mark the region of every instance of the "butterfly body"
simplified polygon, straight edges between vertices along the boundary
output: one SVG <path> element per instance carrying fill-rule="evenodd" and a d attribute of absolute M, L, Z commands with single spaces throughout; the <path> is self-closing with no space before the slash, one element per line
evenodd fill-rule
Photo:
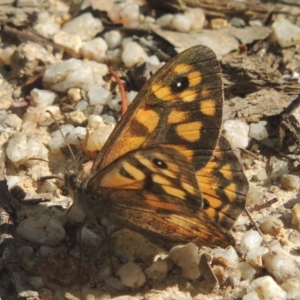
<path fill-rule="evenodd" d="M 196 46 L 183 52 L 164 65 L 146 84 L 139 93 L 107 141 L 93 166 L 92 175 L 81 184 L 71 183 L 75 199 L 83 208 L 88 217 L 104 217 L 121 226 L 169 241 L 194 242 L 200 245 L 225 247 L 235 242 L 228 231 L 243 208 L 248 185 L 241 166 L 226 140 L 220 136 L 222 116 L 223 93 L 220 68 L 214 53 L 206 46 Z"/>

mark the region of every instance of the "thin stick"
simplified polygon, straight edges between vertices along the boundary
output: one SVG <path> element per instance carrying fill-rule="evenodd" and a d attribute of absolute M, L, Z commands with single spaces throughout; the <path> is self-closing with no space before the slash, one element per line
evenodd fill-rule
<path fill-rule="evenodd" d="M 246 214 L 247 214 L 251 222 L 255 228 L 262 237 L 263 238 L 263 242 L 268 249 L 269 247 L 265 239 L 263 234 L 255 222 L 251 215 L 251 214 L 247 208 L 245 207 Z"/>

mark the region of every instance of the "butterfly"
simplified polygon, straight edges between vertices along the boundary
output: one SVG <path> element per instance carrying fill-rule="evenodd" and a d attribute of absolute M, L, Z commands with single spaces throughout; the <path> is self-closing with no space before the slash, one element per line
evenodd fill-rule
<path fill-rule="evenodd" d="M 226 139 L 220 135 L 222 122 L 223 91 L 220 66 L 213 51 L 206 46 L 198 45 L 180 53 L 160 68 L 142 88 L 108 139 L 94 163 L 91 175 L 81 183 L 75 175 L 68 175 L 66 179 L 69 187 L 73 190 L 74 202 L 82 207 L 88 218 L 105 218 L 114 223 L 140 233 L 159 238 L 166 241 L 179 242 L 193 242 L 200 246 L 223 247 L 234 244 L 234 238 L 228 233 L 234 222 L 245 206 L 245 198 L 248 188 L 248 183 L 243 171 L 242 167 Z"/>

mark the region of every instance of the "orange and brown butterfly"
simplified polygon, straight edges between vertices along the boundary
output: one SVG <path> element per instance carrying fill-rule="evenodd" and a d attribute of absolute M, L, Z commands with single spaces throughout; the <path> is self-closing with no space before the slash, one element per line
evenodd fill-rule
<path fill-rule="evenodd" d="M 198 245 L 225 247 L 234 243 L 234 239 L 228 232 L 238 216 L 244 208 L 248 184 L 241 165 L 225 139 L 220 136 L 222 119 L 223 91 L 220 66 L 212 50 L 204 46 L 195 46 L 177 55 L 157 71 L 141 90 L 107 141 L 94 164 L 91 176 L 82 183 L 76 185 L 74 202 L 81 205 L 88 217 L 104 217 L 118 225 L 168 241 L 183 242 L 194 242 Z M 75 177 L 68 177 L 69 182 Z"/>

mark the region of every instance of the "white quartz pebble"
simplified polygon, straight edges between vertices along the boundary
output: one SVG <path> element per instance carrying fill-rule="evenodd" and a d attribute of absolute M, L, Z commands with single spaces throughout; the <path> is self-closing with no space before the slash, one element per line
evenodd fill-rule
<path fill-rule="evenodd" d="M 277 41 L 281 47 L 289 47 L 295 45 L 300 44 L 300 27 L 290 22 L 288 19 L 285 18 L 280 20 L 276 20 L 272 25 L 274 31 L 274 35 Z"/>
<path fill-rule="evenodd" d="M 256 123 L 251 123 L 250 125 L 249 136 L 256 139 L 257 140 L 263 140 L 263 139 L 268 137 L 268 133 L 265 126 L 264 122 L 260 122 Z"/>
<path fill-rule="evenodd" d="M 63 31 L 58 31 L 53 37 L 53 41 L 57 44 L 67 48 L 77 57 L 79 56 L 79 53 L 82 46 L 82 41 L 79 35 L 75 34 L 71 34 Z"/>
<path fill-rule="evenodd" d="M 193 243 L 190 243 L 186 245 L 179 245 L 172 248 L 169 253 L 170 258 L 174 261 L 176 265 L 180 266 L 182 269 L 182 276 L 189 279 L 193 279 L 193 280 L 199 277 L 200 273 L 199 267 L 200 255 L 198 247 Z"/>
<path fill-rule="evenodd" d="M 110 91 L 106 89 L 105 89 L 101 86 L 97 85 L 93 85 L 88 92 L 87 96 L 88 96 L 89 101 L 90 105 L 96 105 L 98 104 L 103 105 L 107 105 L 112 99 L 112 95 Z"/>
<path fill-rule="evenodd" d="M 93 61 L 83 61 L 76 59 L 72 58 L 72 59 L 67 60 L 60 64 L 54 65 L 48 68 L 45 73 L 43 78 L 43 82 L 46 87 L 52 90 L 59 92 L 65 92 L 71 88 L 81 88 L 88 91 L 91 86 L 96 85 L 100 85 L 104 84 L 103 76 L 104 76 L 108 73 L 108 69 L 107 65 L 103 64 Z"/>
<path fill-rule="evenodd" d="M 252 230 L 250 230 L 246 232 L 241 239 L 241 240 L 240 244 L 242 248 L 249 251 L 250 250 L 254 248 L 258 248 L 263 240 L 262 236 L 256 231 Z"/>
<path fill-rule="evenodd" d="M 126 66 L 126 67 L 131 68 L 136 65 L 136 64 L 141 63 L 146 60 L 148 56 L 147 55 L 144 50 L 138 43 L 134 42 L 128 42 L 124 47 L 122 54 L 122 60 Z"/>
<path fill-rule="evenodd" d="M 124 2 L 115 1 L 115 2 L 112 8 L 108 13 L 109 18 L 115 23 L 121 23 L 126 27 L 133 28 L 138 26 L 140 22 L 140 18 L 139 5 L 134 3 L 130 3 L 130 1 L 122 1 Z"/>
<path fill-rule="evenodd" d="M 79 35 L 82 41 L 86 41 L 91 39 L 95 37 L 98 33 L 102 32 L 104 28 L 100 19 L 98 18 L 93 17 L 93 15 L 89 12 L 87 12 L 75 18 L 68 22 L 63 25 L 62 30 L 70 34 L 74 34 Z"/>
<path fill-rule="evenodd" d="M 146 279 L 145 275 L 142 270 L 140 266 L 137 263 L 133 262 L 128 262 L 128 263 L 124 265 L 118 270 L 117 274 L 120 278 L 122 284 L 128 287 L 135 288 L 142 286 L 145 283 Z"/>
<path fill-rule="evenodd" d="M 249 129 L 249 125 L 244 122 L 244 121 L 240 120 L 236 119 L 238 120 L 226 120 L 224 123 L 225 136 L 233 148 L 239 148 L 244 149 L 247 147 L 249 139 L 248 136 Z"/>
<path fill-rule="evenodd" d="M 36 104 L 34 105 L 48 106 L 53 104 L 57 96 L 57 94 L 51 91 L 46 90 L 42 90 L 35 88 L 31 91 L 30 96 L 31 94 L 31 101 Z"/>
<path fill-rule="evenodd" d="M 104 34 L 104 38 L 107 44 L 109 49 L 114 49 L 119 46 L 120 46 L 122 42 L 122 37 L 123 39 L 121 32 L 117 30 L 113 30 L 109 31 Z"/>
<path fill-rule="evenodd" d="M 289 253 L 284 250 L 279 246 L 272 248 L 269 252 L 263 255 L 263 261 L 266 268 L 271 275 L 275 278 L 277 282 L 281 283 L 290 278 L 295 277 L 300 277 L 300 258 Z"/>
<path fill-rule="evenodd" d="M 84 43 L 81 49 L 81 54 L 82 52 L 83 57 L 89 59 L 94 60 L 99 62 L 103 61 L 106 56 L 106 52 L 108 48 L 106 41 L 103 38 L 99 37 L 92 40 L 88 41 Z"/>
<path fill-rule="evenodd" d="M 18 234 L 22 237 L 30 241 L 35 243 L 44 245 L 55 246 L 63 239 L 65 235 L 65 231 L 61 223 L 56 219 L 52 218 L 49 216 L 44 215 L 37 217 L 29 217 L 25 220 L 21 221 L 17 229 Z"/>
<path fill-rule="evenodd" d="M 6 117 L 5 121 L 5 125 L 6 124 L 11 127 L 17 130 L 19 130 L 21 128 L 22 124 L 22 119 L 20 118 L 15 114 L 10 114 Z"/>
<path fill-rule="evenodd" d="M 151 278 L 156 280 L 161 281 L 165 280 L 167 275 L 168 269 L 168 265 L 166 261 L 162 260 L 157 260 L 159 261 L 154 262 L 150 267 L 145 270 L 146 275 Z"/>
<path fill-rule="evenodd" d="M 265 276 L 256 279 L 252 281 L 249 288 L 247 289 L 248 293 L 255 292 L 259 295 L 258 299 L 279 300 L 287 300 L 286 295 L 287 295 L 285 291 L 281 289 L 271 276 Z M 244 295 L 243 299 L 255 299 L 255 297 L 253 298 L 245 298 L 245 296 Z"/>
<path fill-rule="evenodd" d="M 81 127 L 80 126 L 76 127 L 69 132 L 66 137 L 68 143 L 72 145 L 81 145 L 85 141 L 87 134 L 87 130 L 85 127 Z"/>
<path fill-rule="evenodd" d="M 177 15 L 176 13 L 170 23 L 170 26 L 174 29 L 180 32 L 189 32 L 191 29 L 192 23 L 189 17 L 183 14 L 179 13 Z"/>
<path fill-rule="evenodd" d="M 48 149 L 38 140 L 33 138 L 29 138 L 22 134 L 18 134 L 11 138 L 6 149 L 6 153 L 9 159 L 16 165 L 21 162 L 29 160 L 31 158 L 39 158 L 47 160 L 48 156 Z M 34 164 L 38 162 L 32 160 L 29 164 Z"/>
<path fill-rule="evenodd" d="M 206 19 L 205 16 L 204 11 L 200 8 L 190 8 L 186 10 L 184 14 L 190 21 L 191 19 L 191 30 L 200 30 L 204 27 Z"/>

